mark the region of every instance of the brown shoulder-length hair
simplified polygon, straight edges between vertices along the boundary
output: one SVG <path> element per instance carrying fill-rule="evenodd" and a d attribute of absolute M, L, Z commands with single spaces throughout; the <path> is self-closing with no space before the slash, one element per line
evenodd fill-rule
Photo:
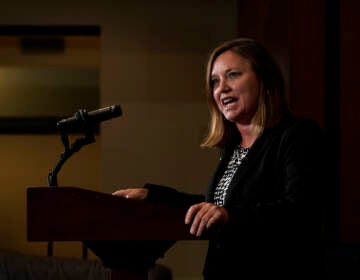
<path fill-rule="evenodd" d="M 251 122 L 255 125 L 256 133 L 260 135 L 265 128 L 274 125 L 279 121 L 283 114 L 287 109 L 287 104 L 285 94 L 285 88 L 283 76 L 279 66 L 269 52 L 258 42 L 250 38 L 240 38 L 225 42 L 213 50 L 210 55 L 208 60 L 206 72 L 206 90 L 208 104 L 210 112 L 210 117 L 207 135 L 200 147 L 216 147 L 221 148 L 236 137 L 240 137 L 234 123 L 225 119 L 219 109 L 213 97 L 213 87 L 211 81 L 211 74 L 214 62 L 219 55 L 229 50 L 236 53 L 250 62 L 251 66 L 257 77 L 260 85 L 259 87 L 260 91 L 257 110 Z"/>

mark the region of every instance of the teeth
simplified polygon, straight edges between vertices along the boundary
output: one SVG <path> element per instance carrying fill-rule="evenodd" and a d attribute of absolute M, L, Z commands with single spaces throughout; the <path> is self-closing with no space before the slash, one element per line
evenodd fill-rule
<path fill-rule="evenodd" d="M 229 98 L 222 99 L 224 100 L 222 101 L 224 105 L 226 105 L 236 100 L 237 99 L 233 98 L 229 97 Z"/>

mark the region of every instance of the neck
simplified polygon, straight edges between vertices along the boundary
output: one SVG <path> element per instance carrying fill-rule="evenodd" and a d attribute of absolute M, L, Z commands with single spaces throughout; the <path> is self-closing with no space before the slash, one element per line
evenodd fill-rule
<path fill-rule="evenodd" d="M 245 125 L 237 124 L 237 128 L 241 136 L 240 145 L 241 146 L 245 148 L 252 146 L 253 142 L 254 143 L 258 136 L 256 132 L 255 131 L 254 126 L 251 124 Z"/>

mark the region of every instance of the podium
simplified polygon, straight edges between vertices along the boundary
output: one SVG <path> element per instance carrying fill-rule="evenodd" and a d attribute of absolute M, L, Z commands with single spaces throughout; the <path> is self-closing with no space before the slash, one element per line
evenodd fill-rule
<path fill-rule="evenodd" d="M 147 279 L 148 269 L 154 265 L 157 259 L 163 257 L 164 253 L 178 240 L 192 240 L 199 239 L 189 233 L 189 226 L 184 224 L 184 219 L 187 209 L 168 207 L 163 205 L 140 201 L 130 200 L 104 193 L 77 187 L 42 187 L 28 186 L 27 191 L 27 241 L 80 241 L 103 261 L 104 266 L 110 268 L 112 272 L 112 279 Z"/>

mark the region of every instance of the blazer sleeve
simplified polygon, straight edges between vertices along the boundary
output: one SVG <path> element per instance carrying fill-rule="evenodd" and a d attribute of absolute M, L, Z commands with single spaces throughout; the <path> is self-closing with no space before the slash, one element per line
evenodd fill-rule
<path fill-rule="evenodd" d="M 287 129 L 282 135 L 276 148 L 278 151 L 278 158 L 274 160 L 274 164 L 278 165 L 279 174 L 281 174 L 282 180 L 281 185 L 275 187 L 282 190 L 280 195 L 274 199 L 262 200 L 251 203 L 235 203 L 227 207 L 232 227 L 240 227 L 244 231 L 244 226 L 267 227 L 267 229 L 273 228 L 277 225 L 281 227 L 297 226 L 312 223 L 320 223 L 321 219 L 323 203 L 321 198 L 323 191 L 326 186 L 325 174 L 326 158 L 326 143 L 323 131 L 314 121 L 301 121 Z M 260 170 L 257 176 L 261 176 Z"/>
<path fill-rule="evenodd" d="M 187 208 L 194 204 L 199 203 L 204 201 L 204 195 L 198 194 L 191 194 L 180 192 L 175 189 L 171 187 L 153 184 L 148 183 L 144 185 L 144 188 L 148 189 L 149 191 L 147 198 L 147 201 L 161 204 L 166 205 L 172 207 L 182 207 Z"/>

